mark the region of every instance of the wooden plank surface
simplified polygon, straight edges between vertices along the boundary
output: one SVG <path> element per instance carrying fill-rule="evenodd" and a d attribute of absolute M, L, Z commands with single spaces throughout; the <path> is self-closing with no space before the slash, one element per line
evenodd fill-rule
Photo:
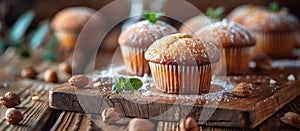
<path fill-rule="evenodd" d="M 100 116 L 101 115 L 93 114 L 78 113 L 65 111 L 60 115 L 60 117 L 53 127 L 52 130 L 59 130 L 63 129 L 70 130 L 76 130 L 80 129 L 92 131 L 90 130 L 103 130 L 107 131 L 118 130 L 122 130 L 126 129 L 131 118 L 125 117 L 121 118 L 121 124 L 117 124 L 109 125 L 103 123 Z M 269 118 L 263 123 L 254 129 L 252 130 L 263 130 L 267 131 L 272 130 L 292 130 L 290 131 L 297 130 L 297 129 L 289 126 L 281 122 L 279 118 L 283 116 L 285 112 L 292 111 L 298 113 L 300 113 L 300 96 L 299 96 L 284 107 L 278 112 Z M 156 125 L 155 130 L 164 131 L 178 131 L 178 127 L 179 123 L 178 122 L 162 121 L 151 121 Z M 225 128 L 206 126 L 199 126 L 200 130 L 217 131 L 236 131 L 241 129 L 229 128 Z M 81 124 L 76 124 L 76 123 L 80 123 Z"/>
<path fill-rule="evenodd" d="M 238 128 L 254 128 L 276 112 L 289 102 L 295 98 L 300 94 L 299 85 L 300 87 L 300 80 L 292 81 L 287 80 L 288 75 L 292 74 L 296 76 L 296 78 L 300 78 L 300 67 L 292 67 L 294 68 L 277 69 L 272 71 L 272 74 L 264 75 L 231 76 L 228 77 L 229 81 L 235 84 L 244 81 L 251 82 L 254 86 L 253 94 L 247 98 L 238 98 L 229 94 L 225 99 L 223 98 L 220 103 L 214 104 L 215 101 L 211 101 L 200 99 L 182 99 L 176 95 L 168 95 L 157 91 L 154 87 L 150 87 L 151 91 L 159 95 L 152 94 L 149 96 L 134 92 L 117 94 L 113 94 L 109 91 L 103 91 L 103 89 L 110 90 L 110 86 L 90 87 L 83 89 L 74 88 L 66 83 L 50 90 L 50 107 L 57 109 L 100 114 L 103 109 L 108 106 L 115 107 L 128 117 L 133 117 L 148 118 L 158 120 L 178 122 L 182 117 L 191 116 L 198 120 L 200 124 L 208 126 L 231 127 Z M 202 121 L 200 116 L 202 111 L 209 111 L 211 110 L 215 110 L 211 117 L 206 121 Z M 271 79 L 275 80 L 276 84 L 270 84 Z M 214 90 L 218 90 L 218 86 L 211 88 L 217 88 Z"/>

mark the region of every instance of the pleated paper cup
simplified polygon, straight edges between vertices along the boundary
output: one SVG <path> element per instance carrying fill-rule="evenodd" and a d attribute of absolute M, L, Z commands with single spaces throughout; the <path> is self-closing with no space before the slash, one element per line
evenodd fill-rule
<path fill-rule="evenodd" d="M 221 53 L 225 54 L 225 57 L 221 57 L 220 59 L 215 65 L 218 72 L 217 74 L 237 75 L 243 74 L 247 74 L 251 72 L 251 71 L 248 65 L 250 64 L 248 63 L 252 60 L 253 56 L 253 48 L 255 48 L 250 46 L 248 47 L 239 47 L 221 48 L 219 49 Z M 226 72 L 225 70 L 226 67 Z M 221 72 L 222 71 L 224 72 Z"/>
<path fill-rule="evenodd" d="M 294 31 L 290 32 L 254 32 L 256 36 L 257 42 L 256 46 L 255 47 L 255 53 L 259 54 L 260 53 L 266 54 L 267 55 L 273 58 L 282 58 L 291 57 L 293 54 L 293 50 L 296 46 L 296 32 L 292 32 Z"/>
<path fill-rule="evenodd" d="M 145 59 L 144 55 L 146 50 L 148 49 L 144 48 L 138 48 L 121 45 L 122 46 L 120 46 L 123 57 L 124 62 L 127 68 L 127 72 L 131 75 L 137 75 L 141 76 L 145 74 L 150 74 L 150 69 L 148 63 Z"/>
<path fill-rule="evenodd" d="M 199 94 L 208 93 L 210 89 L 212 74 L 211 64 L 204 65 L 198 66 L 187 66 L 171 65 L 159 64 L 151 62 L 149 62 L 149 64 L 152 74 L 155 85 L 156 88 L 161 91 L 166 93 L 177 94 Z"/>

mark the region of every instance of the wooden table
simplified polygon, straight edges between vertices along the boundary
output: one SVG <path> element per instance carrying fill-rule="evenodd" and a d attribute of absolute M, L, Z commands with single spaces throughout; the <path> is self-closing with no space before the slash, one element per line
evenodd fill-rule
<path fill-rule="evenodd" d="M 7 82 L 10 86 L 7 88 L 0 88 L 0 96 L 3 96 L 6 92 L 10 91 L 16 93 L 21 97 L 22 101 L 21 105 L 17 107 L 24 115 L 24 120 L 20 122 L 20 124 L 15 126 L 8 124 L 5 119 L 4 116 L 6 109 L 7 108 L 0 104 L 0 130 L 69 130 L 126 130 L 127 125 L 131 118 L 123 118 L 119 124 L 111 125 L 107 125 L 103 123 L 100 116 L 95 114 L 88 114 L 77 112 L 72 112 L 56 110 L 49 108 L 48 104 L 49 100 L 49 95 L 48 91 L 59 84 L 46 83 L 41 80 L 42 79 L 36 80 L 21 79 L 16 77 L 18 71 L 22 68 L 27 65 L 34 64 L 31 60 L 25 60 L 20 61 L 17 59 L 11 61 L 7 64 L 2 64 L 0 72 L 1 72 L 0 79 L 1 82 Z M 256 128 L 256 130 L 295 130 L 295 129 L 281 122 L 280 122 L 279 118 L 285 113 L 289 111 L 300 113 L 300 95 L 297 98 L 284 107 L 279 111 Z M 177 130 L 178 123 L 174 122 L 162 121 L 154 121 L 157 130 Z M 50 67 L 55 68 L 56 63 L 44 63 L 37 63 L 36 66 L 39 72 L 43 72 Z M 207 130 L 238 130 L 240 129 L 235 129 L 215 127 L 209 127 L 201 126 L 200 129 Z M 40 97 L 40 101 L 32 101 L 31 97 L 36 95 Z M 15 72 L 13 73 L 7 74 L 7 72 Z"/>

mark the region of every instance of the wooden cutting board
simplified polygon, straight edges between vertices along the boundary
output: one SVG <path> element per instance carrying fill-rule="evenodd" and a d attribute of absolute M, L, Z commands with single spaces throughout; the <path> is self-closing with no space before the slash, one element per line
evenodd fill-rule
<path fill-rule="evenodd" d="M 149 86 L 149 91 L 143 91 L 129 92 L 118 94 L 111 94 L 111 85 L 100 86 L 96 87 L 90 86 L 83 89 L 74 88 L 67 83 L 58 86 L 50 90 L 49 97 L 49 101 L 50 107 L 56 109 L 100 114 L 103 109 L 107 107 L 115 107 L 127 117 L 136 117 L 167 121 L 174 121 L 178 122 L 182 118 L 188 116 L 194 117 L 200 125 L 227 127 L 242 128 L 254 128 L 300 94 L 300 78 L 300 67 L 285 68 L 281 67 L 280 69 L 274 69 L 271 74 L 265 75 L 228 76 L 225 80 L 234 85 L 242 81 L 250 82 L 254 85 L 254 89 L 252 95 L 246 98 L 238 98 L 227 92 L 222 92 L 222 95 L 218 94 L 223 88 L 217 85 L 212 85 L 210 93 L 204 96 L 174 95 L 165 94 L 156 90 L 154 86 Z M 288 81 L 287 77 L 292 74 L 296 77 L 296 81 Z M 270 84 L 270 79 L 276 80 L 276 84 Z M 96 74 L 91 74 L 88 76 L 92 77 Z"/>

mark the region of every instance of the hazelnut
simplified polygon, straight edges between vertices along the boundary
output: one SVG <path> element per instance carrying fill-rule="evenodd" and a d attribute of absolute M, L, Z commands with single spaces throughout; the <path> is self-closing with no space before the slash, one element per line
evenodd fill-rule
<path fill-rule="evenodd" d="M 153 131 L 155 127 L 155 125 L 153 123 L 146 119 L 135 118 L 133 119 L 129 122 L 128 128 L 127 126 L 128 131 Z"/>
<path fill-rule="evenodd" d="M 247 97 L 251 95 L 252 93 L 253 85 L 251 83 L 241 82 L 242 83 L 238 83 L 232 90 L 232 92 L 235 96 L 240 97 Z"/>
<path fill-rule="evenodd" d="M 75 75 L 71 77 L 68 81 L 70 85 L 77 87 L 86 87 L 84 86 L 88 85 L 89 81 L 89 78 L 87 76 L 83 75 Z"/>
<path fill-rule="evenodd" d="M 65 72 L 69 74 L 73 73 L 72 72 L 72 69 L 71 65 L 67 62 L 64 62 L 60 63 L 58 68 L 59 68 L 60 71 Z"/>
<path fill-rule="evenodd" d="M 38 74 L 36 70 L 32 67 L 31 66 L 29 67 L 27 67 L 23 69 L 22 68 L 21 75 L 23 78 L 35 79 Z"/>
<path fill-rule="evenodd" d="M 58 78 L 57 74 L 55 70 L 50 69 L 48 70 L 44 73 L 44 80 L 47 82 L 54 82 L 52 83 L 58 82 Z"/>
<path fill-rule="evenodd" d="M 2 104 L 8 108 L 14 107 L 20 104 L 21 102 L 21 100 L 19 96 L 13 93 L 9 92 L 7 92 L 4 97 L 1 97 L 0 99 Z"/>
<path fill-rule="evenodd" d="M 23 116 L 21 112 L 16 109 L 12 108 L 11 108 L 7 110 L 6 109 L 5 116 L 6 120 L 11 124 L 15 125 L 18 124 L 22 119 L 23 121 Z"/>
<path fill-rule="evenodd" d="M 102 113 L 102 119 L 104 123 L 109 124 L 114 123 L 120 119 L 120 113 L 116 110 L 118 109 L 112 108 L 107 108 L 103 110 Z"/>
<path fill-rule="evenodd" d="M 280 118 L 281 121 L 289 125 L 300 129 L 300 118 L 299 114 L 298 114 L 294 112 L 287 112 L 284 116 Z"/>
<path fill-rule="evenodd" d="M 198 123 L 197 124 L 196 120 L 191 117 L 189 117 L 181 119 L 179 126 L 180 131 L 197 131 L 199 130 Z"/>

